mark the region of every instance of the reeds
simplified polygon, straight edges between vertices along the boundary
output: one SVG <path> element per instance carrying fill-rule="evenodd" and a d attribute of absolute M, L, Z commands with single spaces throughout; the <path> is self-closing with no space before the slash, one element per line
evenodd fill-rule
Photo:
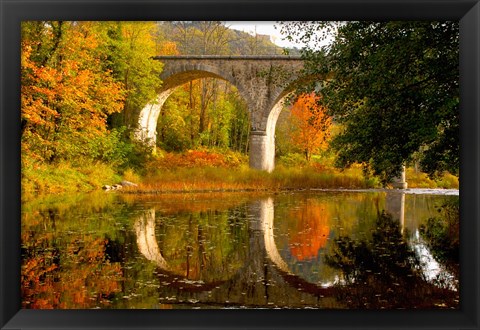
<path fill-rule="evenodd" d="M 251 169 L 243 165 L 236 168 L 214 167 L 194 167 L 156 170 L 146 175 L 139 186 L 125 189 L 129 192 L 144 192 L 159 193 L 174 192 L 255 191 L 275 191 L 295 189 L 324 189 L 343 188 L 348 189 L 373 188 L 374 181 L 366 180 L 356 171 L 347 171 L 343 173 L 331 171 L 319 171 L 312 168 L 305 168 L 301 169 L 278 167 L 272 173 Z"/>

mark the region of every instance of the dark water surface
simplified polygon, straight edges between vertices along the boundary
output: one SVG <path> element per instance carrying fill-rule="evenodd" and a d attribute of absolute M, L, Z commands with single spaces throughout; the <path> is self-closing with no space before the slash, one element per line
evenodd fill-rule
<path fill-rule="evenodd" d="M 397 192 L 319 192 L 285 193 L 274 195 L 232 193 L 228 194 L 134 196 L 101 192 L 92 194 L 45 198 L 24 202 L 22 206 L 22 308 L 84 309 L 89 308 L 136 308 L 159 309 L 192 308 L 245 308 L 406 309 L 459 308 L 459 270 L 458 259 L 459 235 L 458 196 L 419 194 L 404 194 Z"/>

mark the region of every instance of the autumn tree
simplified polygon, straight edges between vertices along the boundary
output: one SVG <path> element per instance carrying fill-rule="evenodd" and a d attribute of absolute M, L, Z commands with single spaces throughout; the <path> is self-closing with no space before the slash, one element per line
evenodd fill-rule
<path fill-rule="evenodd" d="M 171 41 L 165 41 L 156 46 L 156 54 L 159 55 L 179 55 L 179 51 L 178 51 L 176 43 Z"/>
<path fill-rule="evenodd" d="M 306 61 L 305 74 L 312 76 L 329 76 L 329 80 L 323 84 L 321 92 L 324 97 L 320 100 L 327 105 L 328 111 L 344 128 L 343 132 L 334 138 L 332 145 L 338 152 L 337 166 L 344 167 L 356 163 L 362 163 L 366 170 L 371 170 L 386 182 L 399 173 L 403 164 L 411 162 L 416 155 L 420 155 L 423 169 L 431 175 L 447 170 L 458 175 L 459 166 L 459 23 L 455 21 L 353 22 L 293 22 L 283 23 L 283 32 L 291 38 L 306 42 L 316 39 L 317 44 L 332 36 L 332 41 L 320 50 L 305 48 L 302 53 Z M 300 92 L 319 90 L 315 82 Z"/>
<path fill-rule="evenodd" d="M 312 154 L 322 148 L 326 148 L 329 135 L 330 137 L 329 129 L 331 125 L 331 118 L 327 114 L 325 107 L 318 105 L 318 97 L 313 94 L 306 94 L 300 96 L 293 105 L 291 109 L 291 119 L 293 128 L 292 133 L 292 141 L 298 148 L 302 150 L 307 161 L 310 161 Z"/>
<path fill-rule="evenodd" d="M 160 74 L 163 66 L 162 63 L 153 59 L 156 54 L 157 46 L 157 26 L 155 22 L 100 22 L 102 33 L 107 37 L 107 41 L 104 51 L 107 55 L 107 64 L 117 81 L 122 83 L 126 91 L 126 96 L 121 114 L 113 120 L 114 125 L 132 128 L 137 124 L 134 121 L 136 113 L 149 102 L 155 99 L 157 91 L 161 84 Z"/>
<path fill-rule="evenodd" d="M 52 22 L 36 21 L 22 23 L 21 63 L 21 119 L 22 151 L 25 156 L 42 161 L 52 162 L 57 159 L 77 160 L 81 158 L 93 159 L 98 156 L 100 151 L 92 146 L 94 141 L 100 138 L 107 138 L 106 120 L 109 115 L 121 111 L 124 94 L 123 86 L 114 79 L 110 71 L 104 68 L 102 64 L 106 57 L 99 51 L 101 41 L 94 32 L 92 22 Z"/>

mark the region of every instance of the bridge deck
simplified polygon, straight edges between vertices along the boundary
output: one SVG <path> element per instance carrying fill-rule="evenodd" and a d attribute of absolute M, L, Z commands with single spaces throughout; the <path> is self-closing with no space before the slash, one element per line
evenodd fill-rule
<path fill-rule="evenodd" d="M 264 60 L 268 61 L 277 60 L 290 60 L 303 61 L 303 58 L 299 55 L 164 55 L 160 56 L 154 56 L 153 59 L 160 60 L 183 60 L 187 59 L 194 60 Z"/>

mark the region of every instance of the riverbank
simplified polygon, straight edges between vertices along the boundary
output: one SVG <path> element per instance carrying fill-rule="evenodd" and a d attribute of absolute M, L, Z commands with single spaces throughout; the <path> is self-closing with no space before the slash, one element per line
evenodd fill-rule
<path fill-rule="evenodd" d="M 320 188 L 374 188 L 378 183 L 373 179 L 365 179 L 355 171 L 348 171 L 344 173 L 320 172 L 310 169 L 293 169 L 279 168 L 271 173 L 250 169 L 244 166 L 233 168 L 211 167 L 176 168 L 172 170 L 160 170 L 150 171 L 142 176 L 131 170 L 125 171 L 121 174 L 116 173 L 113 169 L 104 164 L 94 164 L 80 168 L 75 168 L 67 164 L 53 166 L 44 165 L 25 169 L 22 174 L 22 193 L 29 195 L 86 192 L 100 189 L 105 185 L 112 185 L 124 180 L 133 181 L 139 185 L 134 187 L 123 187 L 122 191 L 133 193 L 178 192 L 206 192 L 217 191 L 221 192 L 238 191 L 275 191 L 293 189 Z"/>
<path fill-rule="evenodd" d="M 132 193 L 151 192 L 184 192 L 229 191 L 272 191 L 319 188 L 373 188 L 379 185 L 375 179 L 366 179 L 354 170 L 349 170 L 339 174 L 329 170 L 318 171 L 312 168 L 287 168 L 280 166 L 270 173 L 251 169 L 246 166 L 241 166 L 234 168 L 209 167 L 177 168 L 173 170 L 164 170 L 151 172 L 144 177 L 137 187 L 129 187 L 124 190 Z"/>
<path fill-rule="evenodd" d="M 272 192 L 309 189 L 363 189 L 382 188 L 378 179 L 373 177 L 365 178 L 360 167 L 355 167 L 341 171 L 332 166 L 322 165 L 316 162 L 309 164 L 278 164 L 273 172 L 269 173 L 248 168 L 247 160 L 234 155 L 222 156 L 207 152 L 195 151 L 177 155 L 168 154 L 159 159 L 155 159 L 146 164 L 143 170 L 126 169 L 121 171 L 108 164 L 98 162 L 76 166 L 68 163 L 52 164 L 31 164 L 22 168 L 22 194 L 27 197 L 42 194 L 53 194 L 83 192 L 101 190 L 103 186 L 117 184 L 124 180 L 134 182 L 138 186 L 122 187 L 121 192 L 134 194 L 147 193 L 202 193 L 243 191 L 247 192 L 258 191 Z M 407 171 L 408 188 L 427 188 L 458 189 L 458 178 L 448 173 L 435 181 L 409 167 Z"/>
<path fill-rule="evenodd" d="M 103 163 L 98 162 L 84 165 L 80 167 L 66 162 L 54 165 L 48 164 L 41 164 L 37 163 L 22 167 L 21 186 L 22 196 L 33 196 L 41 194 L 60 194 L 67 193 L 88 192 L 96 190 L 101 190 L 101 187 L 108 182 L 119 182 L 123 176 L 116 172 L 113 167 Z"/>

